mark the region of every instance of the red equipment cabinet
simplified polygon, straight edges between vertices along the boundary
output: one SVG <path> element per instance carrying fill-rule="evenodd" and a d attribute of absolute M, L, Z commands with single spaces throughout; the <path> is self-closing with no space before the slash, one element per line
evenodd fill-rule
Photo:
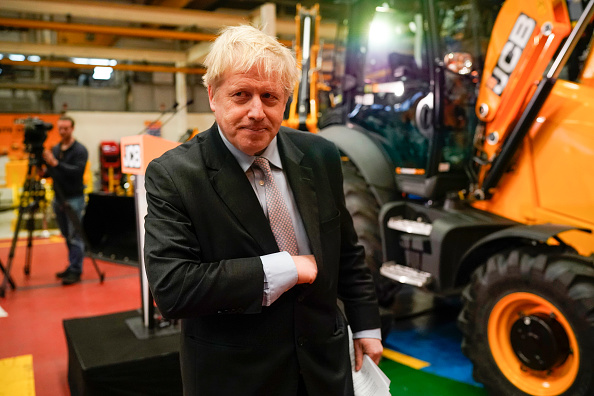
<path fill-rule="evenodd" d="M 99 152 L 101 172 L 101 190 L 105 192 L 115 192 L 116 185 L 119 185 L 122 177 L 121 168 L 121 163 L 120 144 L 114 141 L 102 141 L 100 144 L 100 148 Z"/>

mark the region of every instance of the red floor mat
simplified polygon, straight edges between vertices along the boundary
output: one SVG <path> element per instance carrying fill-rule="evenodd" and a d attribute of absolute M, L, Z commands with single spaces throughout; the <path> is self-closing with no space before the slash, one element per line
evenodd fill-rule
<path fill-rule="evenodd" d="M 29 354 L 33 355 L 36 396 L 65 396 L 70 395 L 67 382 L 67 348 L 62 325 L 62 319 L 93 316 L 136 309 L 141 307 L 139 271 L 137 267 L 117 264 L 97 260 L 97 264 L 105 275 L 105 281 L 101 283 L 90 258 L 85 258 L 83 271 L 82 282 L 69 286 L 62 286 L 54 273 L 64 270 L 67 262 L 67 252 L 63 239 L 58 237 L 47 239 L 37 239 L 33 241 L 31 266 L 29 277 L 24 274 L 26 247 L 26 239 L 19 240 L 15 252 L 10 273 L 16 285 L 16 289 L 12 290 L 8 287 L 4 298 L 0 299 L 0 305 L 9 316 L 0 318 L 0 359 Z M 0 259 L 6 268 L 11 240 L 0 240 Z"/>

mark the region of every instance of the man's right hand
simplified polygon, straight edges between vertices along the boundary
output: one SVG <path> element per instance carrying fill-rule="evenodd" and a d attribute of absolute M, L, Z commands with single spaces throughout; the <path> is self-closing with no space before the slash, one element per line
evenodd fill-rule
<path fill-rule="evenodd" d="M 313 255 L 302 255 L 298 256 L 291 256 L 296 266 L 298 277 L 297 284 L 303 284 L 307 283 L 310 284 L 314 282 L 317 276 L 318 271 L 317 266 L 315 259 Z"/>
<path fill-rule="evenodd" d="M 57 166 L 58 165 L 58 161 L 54 156 L 50 149 L 45 149 L 42 154 L 42 156 L 48 166 L 53 167 Z"/>

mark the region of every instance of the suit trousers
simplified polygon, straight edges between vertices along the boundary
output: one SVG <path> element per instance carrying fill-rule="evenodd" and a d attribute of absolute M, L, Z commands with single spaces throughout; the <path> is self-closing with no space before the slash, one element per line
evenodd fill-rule
<path fill-rule="evenodd" d="M 299 378 L 297 393 L 297 396 L 308 396 L 304 381 L 303 376 L 300 375 Z"/>

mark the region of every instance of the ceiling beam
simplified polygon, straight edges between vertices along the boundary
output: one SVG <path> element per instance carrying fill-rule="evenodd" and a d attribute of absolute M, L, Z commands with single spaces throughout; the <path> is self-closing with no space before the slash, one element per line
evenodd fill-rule
<path fill-rule="evenodd" d="M 68 15 L 75 17 L 119 21 L 131 23 L 149 23 L 161 25 L 180 26 L 196 26 L 202 28 L 218 30 L 224 25 L 236 25 L 249 22 L 247 18 L 242 16 L 205 11 L 179 9 L 157 6 L 147 6 L 135 4 L 126 4 L 92 1 L 38 0 L 1 0 L 0 9 L 26 13 L 30 14 L 34 13 L 58 15 Z"/>
<path fill-rule="evenodd" d="M 210 43 L 203 42 L 195 45 L 191 47 L 187 50 L 187 63 L 191 64 L 194 63 L 198 63 L 203 64 L 206 57 L 210 50 Z"/>
<path fill-rule="evenodd" d="M 3 42 L 0 46 L 4 52 L 31 54 L 46 56 L 102 58 L 140 62 L 175 64 L 189 64 L 202 63 L 209 50 L 209 45 L 216 35 L 160 29 L 145 29 L 111 26 L 54 22 L 30 19 L 0 18 L 0 25 L 37 29 L 79 31 L 118 35 L 123 36 L 149 37 L 201 41 L 185 52 L 165 50 L 131 49 L 96 47 L 44 45 L 25 43 Z M 33 10 L 45 14 L 60 14 L 97 19 L 107 19 L 130 22 L 167 24 L 185 26 L 189 25 L 214 26 L 219 30 L 224 24 L 233 25 L 247 22 L 251 17 L 201 11 L 172 9 L 168 7 L 148 6 L 89 1 L 39 0 L 0 0 L 0 10 L 9 10 L 31 14 Z M 284 36 L 294 36 L 296 29 L 294 20 L 282 20 L 276 19 L 277 34 Z M 334 38 L 336 29 L 333 23 L 320 26 L 320 35 Z M 280 40 L 284 45 L 291 47 L 293 43 L 289 40 Z"/>
<path fill-rule="evenodd" d="M 136 71 L 145 72 L 161 72 L 193 74 L 205 74 L 206 68 L 177 67 L 169 66 L 149 65 L 127 64 L 118 64 L 110 67 L 116 70 Z M 38 62 L 24 61 L 12 61 L 8 59 L 0 59 L 0 64 L 19 66 L 44 67 L 83 69 L 94 69 L 97 65 L 87 65 L 77 64 L 70 62 L 62 61 L 42 60 Z"/>
<path fill-rule="evenodd" d="M 160 6 L 176 8 L 182 8 L 186 6 L 190 1 L 191 0 L 152 0 L 150 4 L 156 6 Z"/>
<path fill-rule="evenodd" d="M 4 41 L 0 43 L 3 52 L 8 53 L 45 56 L 94 58 L 113 59 L 120 61 L 128 60 L 126 61 L 157 63 L 172 64 L 179 62 L 186 62 L 187 58 L 186 53 L 182 51 L 142 49 L 131 49 L 76 46 L 58 45 L 36 44 Z"/>
<path fill-rule="evenodd" d="M 6 83 L 0 83 L 0 89 L 7 89 L 28 90 L 52 90 L 56 87 L 54 84 L 34 83 L 21 83 L 10 82 Z"/>
<path fill-rule="evenodd" d="M 40 0 L 0 0 L 0 10 L 5 10 L 33 14 L 69 15 L 75 17 L 108 20 L 132 23 L 140 23 L 176 26 L 191 26 L 218 31 L 224 26 L 232 26 L 251 22 L 248 14 L 242 15 L 205 11 L 173 8 L 160 6 L 151 6 L 92 1 Z M 296 31 L 294 19 L 277 19 L 276 30 L 278 35 L 294 36 Z M 322 20 L 319 30 L 320 38 L 335 39 L 336 23 Z"/>
<path fill-rule="evenodd" d="M 76 32 L 84 32 L 122 36 L 150 38 L 156 38 L 195 41 L 214 41 L 218 35 L 193 32 L 185 32 L 174 30 L 159 29 L 139 28 L 132 28 L 116 26 L 95 25 L 57 22 L 46 21 L 30 19 L 6 18 L 0 17 L 0 26 L 20 27 L 22 28 Z M 288 40 L 278 40 L 287 47 L 292 47 L 292 42 Z"/>
<path fill-rule="evenodd" d="M 185 7 L 190 1 L 191 0 L 148 0 L 150 1 L 149 2 L 145 4 L 153 6 L 159 6 L 180 9 Z M 145 23 L 146 27 L 153 27 L 157 29 L 158 25 L 152 24 L 146 24 Z"/>
<path fill-rule="evenodd" d="M 36 29 L 43 29 L 63 31 L 88 32 L 92 33 L 109 34 L 121 36 L 126 36 L 152 38 L 159 38 L 179 40 L 198 41 L 212 41 L 216 38 L 216 34 L 210 34 L 163 29 L 139 28 L 85 24 L 56 22 L 38 20 L 32 19 L 4 18 L 0 17 L 0 26 L 18 27 Z"/>

